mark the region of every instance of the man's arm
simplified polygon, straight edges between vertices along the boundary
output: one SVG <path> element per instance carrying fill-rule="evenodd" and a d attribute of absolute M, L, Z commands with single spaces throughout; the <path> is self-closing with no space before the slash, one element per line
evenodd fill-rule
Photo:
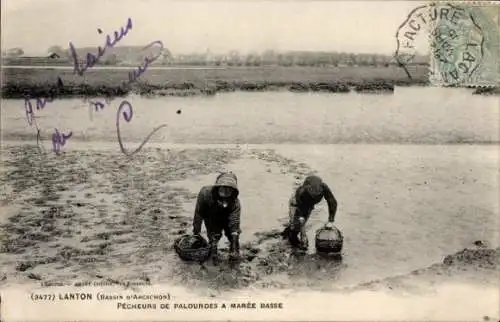
<path fill-rule="evenodd" d="M 206 189 L 202 188 L 199 193 L 198 196 L 194 214 L 193 225 L 193 235 L 197 235 L 201 233 L 201 228 L 203 220 L 202 214 L 205 210 L 206 208 L 205 195 L 205 190 Z"/>
<path fill-rule="evenodd" d="M 230 260 L 238 260 L 240 252 L 239 248 L 239 234 L 241 233 L 240 226 L 241 205 L 238 198 L 236 199 L 231 212 L 228 219 L 229 221 L 228 225 L 231 235 L 231 249 Z"/>
<path fill-rule="evenodd" d="M 241 234 L 240 225 L 241 205 L 239 199 L 236 199 L 233 205 L 233 207 L 230 214 L 229 215 L 229 228 L 232 235 L 237 235 Z"/>
<path fill-rule="evenodd" d="M 324 197 L 328 205 L 329 213 L 329 217 L 328 221 L 333 224 L 337 210 L 337 201 L 334 196 L 332 192 L 326 183 L 323 183 Z"/>

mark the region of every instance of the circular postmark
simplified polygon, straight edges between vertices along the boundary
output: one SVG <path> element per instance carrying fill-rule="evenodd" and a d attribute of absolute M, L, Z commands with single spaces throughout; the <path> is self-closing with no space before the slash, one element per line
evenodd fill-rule
<path fill-rule="evenodd" d="M 414 61 L 418 51 L 418 46 L 417 42 L 422 39 L 421 34 L 426 32 L 427 27 L 425 20 L 421 18 L 426 14 L 428 6 L 424 5 L 415 8 L 411 11 L 406 19 L 399 27 L 396 32 L 397 48 L 395 54 L 395 58 L 397 62 L 405 71 L 411 80 L 412 76 L 407 67 Z"/>
<path fill-rule="evenodd" d="M 472 13 L 466 5 L 442 4 L 430 4 L 416 8 L 412 11 L 406 20 L 400 27 L 396 35 L 397 43 L 396 60 L 408 72 L 406 68 L 412 61 L 415 56 L 416 50 L 415 42 L 424 31 L 427 35 L 429 55 L 429 79 L 433 84 L 446 85 L 471 84 L 473 77 L 480 65 L 483 58 L 484 39 L 482 30 Z"/>
<path fill-rule="evenodd" d="M 483 34 L 481 28 L 475 20 L 473 15 L 465 6 L 445 5 L 435 6 L 432 11 L 441 18 L 435 20 L 434 25 L 430 34 L 430 73 L 431 81 L 450 85 L 457 84 L 468 84 L 472 82 L 472 78 L 479 66 L 483 57 Z"/>

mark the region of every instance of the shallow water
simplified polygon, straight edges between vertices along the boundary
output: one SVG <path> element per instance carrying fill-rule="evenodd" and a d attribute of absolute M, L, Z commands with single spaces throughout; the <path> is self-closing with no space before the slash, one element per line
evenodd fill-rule
<path fill-rule="evenodd" d="M 426 144 L 483 143 L 499 142 L 499 119 L 498 98 L 472 95 L 473 90 L 411 87 L 407 88 L 397 87 L 393 95 L 299 93 L 281 92 L 247 93 L 241 92 L 218 94 L 212 97 L 164 97 L 149 99 L 134 96 L 127 98 L 133 104 L 133 117 L 129 124 L 121 119 L 121 132 L 125 142 L 140 142 L 155 127 L 161 124 L 169 124 L 153 136 L 151 141 L 162 143 L 240 143 L 245 144 L 272 143 L 307 143 L 312 144 L 335 143 L 418 143 Z M 122 99 L 116 99 L 101 111 L 95 112 L 81 99 L 65 99 L 47 103 L 43 110 L 35 111 L 42 136 L 49 143 L 54 127 L 64 132 L 74 132 L 69 142 L 78 140 L 93 141 L 116 141 L 116 113 Z M 23 100 L 3 100 L 2 105 L 3 139 L 34 139 L 36 131 L 27 124 Z"/>
<path fill-rule="evenodd" d="M 498 205 L 499 181 L 492 173 L 498 173 L 498 150 L 496 146 L 472 146 L 460 145 L 444 146 L 410 145 L 302 145 L 299 150 L 295 145 L 254 145 L 248 149 L 270 149 L 282 156 L 307 165 L 306 171 L 315 171 L 329 184 L 339 203 L 336 224 L 345 234 L 344 257 L 338 268 L 333 267 L 331 263 L 319 260 L 305 260 L 297 264 L 303 272 L 298 275 L 321 280 L 327 285 L 341 288 L 397 275 L 404 275 L 416 269 L 442 262 L 445 256 L 471 246 L 477 240 L 482 240 L 494 247 L 499 245 L 498 230 L 500 212 Z M 268 231 L 274 228 L 281 228 L 287 217 L 287 202 L 297 181 L 295 171 L 281 171 L 280 162 L 265 163 L 260 160 L 242 159 L 234 162 L 226 168 L 238 174 L 241 192 L 240 197 L 244 211 L 242 217 L 243 241 L 255 240 L 254 232 Z M 326 201 L 322 201 L 316 208 L 308 222 L 309 254 L 314 253 L 314 232 L 326 222 L 328 217 Z M 209 175 L 185 180 L 177 185 L 196 193 L 202 185 L 212 184 L 213 176 Z M 185 209 L 187 214 L 194 212 L 194 204 L 186 204 Z"/>
<path fill-rule="evenodd" d="M 170 147 L 170 143 L 179 143 L 178 148 L 190 147 L 182 143 L 238 143 L 248 155 L 227 165 L 227 169 L 236 171 L 241 188 L 243 241 L 250 242 L 256 239 L 255 232 L 281 228 L 287 215 L 287 201 L 294 187 L 306 173 L 316 171 L 330 186 L 340 203 L 336 223 L 345 235 L 344 259 L 338 269 L 321 270 L 321 264 L 297 263 L 302 274 L 338 287 L 348 286 L 409 272 L 442 261 L 444 256 L 470 246 L 478 239 L 496 247 L 499 243 L 497 229 L 499 222 L 498 144 L 499 138 L 498 97 L 472 96 L 470 90 L 427 88 L 397 88 L 394 95 L 266 93 L 241 93 L 219 94 L 214 97 L 170 98 L 147 99 L 136 97 L 127 98 L 134 104 L 134 119 L 128 124 L 122 121 L 124 138 L 127 143 L 140 141 L 154 127 L 166 121 L 169 127 L 157 133 L 146 147 Z M 116 107 L 121 100 L 116 100 L 102 111 L 89 113 L 89 107 L 79 99 L 49 102 L 43 110 L 36 111 L 43 134 L 47 140 L 44 145 L 50 150 L 50 130 L 55 127 L 62 131 L 74 131 L 64 150 L 82 148 L 119 150 L 116 140 Z M 26 122 L 22 100 L 5 100 L 2 106 L 2 138 L 11 140 L 24 139 L 35 142 L 35 132 Z M 172 183 L 196 194 L 201 186 L 212 183 L 214 175 L 203 175 Z M 308 225 L 311 252 L 314 231 L 326 221 L 326 204 L 322 202 L 314 213 Z M 192 216 L 194 202 L 183 204 L 182 215 Z M 275 151 L 279 156 L 270 153 L 251 155 L 253 150 Z M 291 165 L 284 157 L 294 160 Z"/>
<path fill-rule="evenodd" d="M 362 275 L 364 279 L 401 274 L 442 261 L 444 256 L 470 246 L 477 240 L 483 240 L 497 246 L 499 242 L 498 229 L 500 215 L 498 203 L 499 187 L 498 175 L 498 148 L 493 146 L 367 146 L 338 145 L 334 146 L 304 146 L 301 150 L 277 148 L 277 152 L 287 157 L 311 165 L 331 187 L 339 202 L 336 222 L 345 234 L 344 262 L 349 268 L 342 273 L 342 280 L 348 280 L 355 271 L 357 279 Z M 327 207 L 323 201 L 319 213 L 311 219 L 309 233 L 312 241 L 314 231 L 327 221 Z"/>

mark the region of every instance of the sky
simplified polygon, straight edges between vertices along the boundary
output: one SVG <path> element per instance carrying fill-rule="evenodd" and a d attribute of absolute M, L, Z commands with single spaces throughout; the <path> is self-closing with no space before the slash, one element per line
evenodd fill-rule
<path fill-rule="evenodd" d="M 270 49 L 279 51 L 292 50 L 307 50 L 391 54 L 396 50 L 395 33 L 412 9 L 420 5 L 418 1 L 318 1 L 254 0 L 213 1 L 187 0 L 179 1 L 161 0 L 3 0 L 2 5 L 2 50 L 19 46 L 28 54 L 46 54 L 50 46 L 57 45 L 67 48 L 70 41 L 77 47 L 96 47 L 105 43 L 105 35 L 125 26 L 128 18 L 132 19 L 133 27 L 121 41 L 119 45 L 145 45 L 158 39 L 173 53 L 205 52 L 208 48 L 213 53 L 223 53 L 233 49 L 246 53 L 254 51 L 259 52 Z M 96 32 L 99 27 L 103 34 Z"/>

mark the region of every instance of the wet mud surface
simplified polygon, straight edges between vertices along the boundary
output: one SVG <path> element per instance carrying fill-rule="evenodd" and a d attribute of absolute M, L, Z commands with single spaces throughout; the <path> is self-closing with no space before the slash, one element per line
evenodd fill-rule
<path fill-rule="evenodd" d="M 290 191 L 301 182 L 306 175 L 316 172 L 306 164 L 282 157 L 272 150 L 212 149 L 165 150 L 161 149 L 147 149 L 130 159 L 116 151 L 68 151 L 61 156 L 40 154 L 36 146 L 3 147 L 1 183 L 0 260 L 3 264 L 0 273 L 0 285 L 30 283 L 35 281 L 72 283 L 85 280 L 130 281 L 153 283 L 167 282 L 189 287 L 200 287 L 211 292 L 247 287 L 270 288 L 283 288 L 334 289 L 335 280 L 340 278 L 347 265 L 339 258 L 326 258 L 313 253 L 300 253 L 293 251 L 282 237 L 283 224 L 270 223 L 268 229 L 250 232 L 241 246 L 241 262 L 235 266 L 228 263 L 228 246 L 224 238 L 220 245 L 221 261 L 218 265 L 183 262 L 176 255 L 172 245 L 175 239 L 192 230 L 192 212 L 185 207 L 195 203 L 197 193 L 174 183 L 198 176 L 212 176 L 243 160 L 255 160 L 294 183 Z M 499 263 L 500 250 L 491 248 L 479 241 L 468 249 L 445 257 L 442 263 L 416 270 L 406 275 L 360 284 L 351 289 L 406 287 L 414 281 L 424 277 L 431 285 L 433 279 L 469 272 L 474 276 L 480 271 L 490 282 L 495 278 Z"/>

